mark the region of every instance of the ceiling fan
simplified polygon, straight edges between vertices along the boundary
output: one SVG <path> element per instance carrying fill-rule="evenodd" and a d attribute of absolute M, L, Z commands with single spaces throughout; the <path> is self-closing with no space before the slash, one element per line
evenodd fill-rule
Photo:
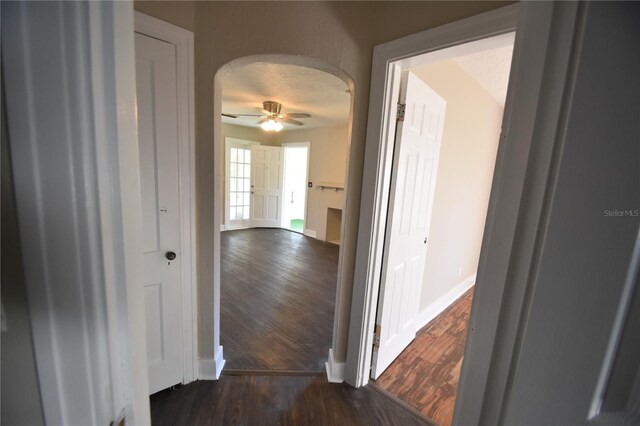
<path fill-rule="evenodd" d="M 281 113 L 282 106 L 280 103 L 272 101 L 263 101 L 263 107 L 265 113 L 261 114 L 232 114 L 222 113 L 222 116 L 231 118 L 244 117 L 262 117 L 262 119 L 258 122 L 264 131 L 280 131 L 283 127 L 281 121 L 287 123 L 299 126 L 304 125 L 304 123 L 293 118 L 309 118 L 312 116 L 307 113 Z"/>

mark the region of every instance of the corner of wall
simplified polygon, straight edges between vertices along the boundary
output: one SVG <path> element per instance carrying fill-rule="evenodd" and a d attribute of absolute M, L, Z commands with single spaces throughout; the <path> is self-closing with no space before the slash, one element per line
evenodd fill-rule
<path fill-rule="evenodd" d="M 343 383 L 344 381 L 345 362 L 336 362 L 333 353 L 333 349 L 329 349 L 328 361 L 325 363 L 327 378 L 328 382 L 333 383 Z"/>
<path fill-rule="evenodd" d="M 463 295 L 468 290 L 475 285 L 476 277 L 475 273 L 468 277 L 428 306 L 419 313 L 416 322 L 417 323 L 416 330 L 421 329 L 452 304 Z"/>
<path fill-rule="evenodd" d="M 199 364 L 198 368 L 199 370 L 198 379 L 203 380 L 217 380 L 220 378 L 222 370 L 224 366 L 226 361 L 223 357 L 223 346 L 220 346 L 213 359 L 199 359 Z"/>

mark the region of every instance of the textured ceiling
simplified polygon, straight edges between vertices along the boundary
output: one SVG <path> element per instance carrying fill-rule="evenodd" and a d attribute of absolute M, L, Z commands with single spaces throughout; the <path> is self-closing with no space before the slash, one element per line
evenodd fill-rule
<path fill-rule="evenodd" d="M 287 65 L 264 63 L 255 63 L 236 70 L 222 81 L 222 112 L 230 114 L 263 114 L 262 102 L 267 100 L 282 103 L 282 113 L 302 112 L 311 114 L 312 118 L 302 118 L 297 120 L 305 123 L 303 127 L 284 123 L 284 130 L 339 126 L 348 124 L 350 101 L 350 96 L 347 85 L 340 79 L 330 74 L 310 68 Z M 242 117 L 234 118 L 222 117 L 222 122 L 251 127 L 260 127 L 257 123 L 260 119 L 256 117 Z"/>
<path fill-rule="evenodd" d="M 475 53 L 459 57 L 452 59 L 459 65 L 478 82 L 478 84 L 486 90 L 503 106 L 505 102 L 512 56 L 513 47 L 512 45 Z"/>

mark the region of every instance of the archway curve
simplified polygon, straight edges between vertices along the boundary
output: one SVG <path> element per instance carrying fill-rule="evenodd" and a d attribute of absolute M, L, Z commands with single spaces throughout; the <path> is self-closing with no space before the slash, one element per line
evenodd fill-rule
<path fill-rule="evenodd" d="M 213 336 L 216 376 L 219 376 L 224 364 L 223 353 L 220 343 L 220 291 L 221 285 L 220 270 L 220 256 L 221 252 L 220 231 L 223 220 L 221 213 L 223 186 L 222 169 L 220 165 L 223 160 L 223 141 L 221 125 L 222 101 L 222 89 L 225 78 L 237 70 L 256 63 L 264 63 L 295 66 L 314 69 L 334 76 L 344 82 L 350 94 L 347 145 L 347 168 L 345 178 L 343 217 L 351 214 L 348 201 L 350 181 L 354 158 L 352 140 L 355 97 L 355 84 L 350 75 L 341 69 L 323 60 L 302 55 L 282 54 L 255 54 L 241 57 L 231 60 L 217 70 L 213 79 L 213 109 L 214 131 L 213 135 L 214 155 L 214 228 L 213 277 Z M 341 360 L 346 358 L 351 296 L 350 294 L 351 286 L 345 286 L 344 272 L 345 244 L 340 244 L 332 343 L 328 354 L 327 373 L 330 381 L 332 377 L 331 368 L 335 353 L 339 354 Z M 357 229 L 347 228 L 347 221 L 342 220 L 341 238 L 357 238 Z"/>
<path fill-rule="evenodd" d="M 221 85 L 224 78 L 236 70 L 252 64 L 261 63 L 266 63 L 282 65 L 290 65 L 314 69 L 320 71 L 333 75 L 345 82 L 352 96 L 353 103 L 353 92 L 355 86 L 353 80 L 347 73 L 325 61 L 316 58 L 299 55 L 283 54 L 257 54 L 242 57 L 232 60 L 221 67 L 216 73 L 214 77 L 214 92 L 217 85 Z M 217 105 L 221 99 L 216 99 L 214 94 L 214 103 Z"/>

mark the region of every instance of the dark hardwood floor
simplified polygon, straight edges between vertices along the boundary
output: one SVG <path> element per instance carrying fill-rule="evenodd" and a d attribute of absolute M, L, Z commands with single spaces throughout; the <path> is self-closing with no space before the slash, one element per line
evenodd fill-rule
<path fill-rule="evenodd" d="M 356 389 L 344 384 L 329 384 L 324 378 L 295 376 L 223 375 L 219 381 L 197 381 L 174 390 L 169 389 L 151 396 L 152 425 L 156 426 L 199 425 L 293 425 L 298 426 L 311 425 L 315 426 L 364 425 L 368 426 L 389 425 L 433 425 L 369 387 Z"/>
<path fill-rule="evenodd" d="M 286 230 L 278 229 L 247 229 L 221 232 L 221 343 L 224 347 L 225 369 L 264 370 L 324 371 L 324 367 L 331 344 L 336 290 L 338 255 L 339 247 Z"/>
<path fill-rule="evenodd" d="M 471 289 L 417 333 L 416 338 L 374 383 L 379 387 L 411 405 L 440 425 L 447 426 L 451 424 L 465 345 L 467 328 L 474 289 Z"/>

